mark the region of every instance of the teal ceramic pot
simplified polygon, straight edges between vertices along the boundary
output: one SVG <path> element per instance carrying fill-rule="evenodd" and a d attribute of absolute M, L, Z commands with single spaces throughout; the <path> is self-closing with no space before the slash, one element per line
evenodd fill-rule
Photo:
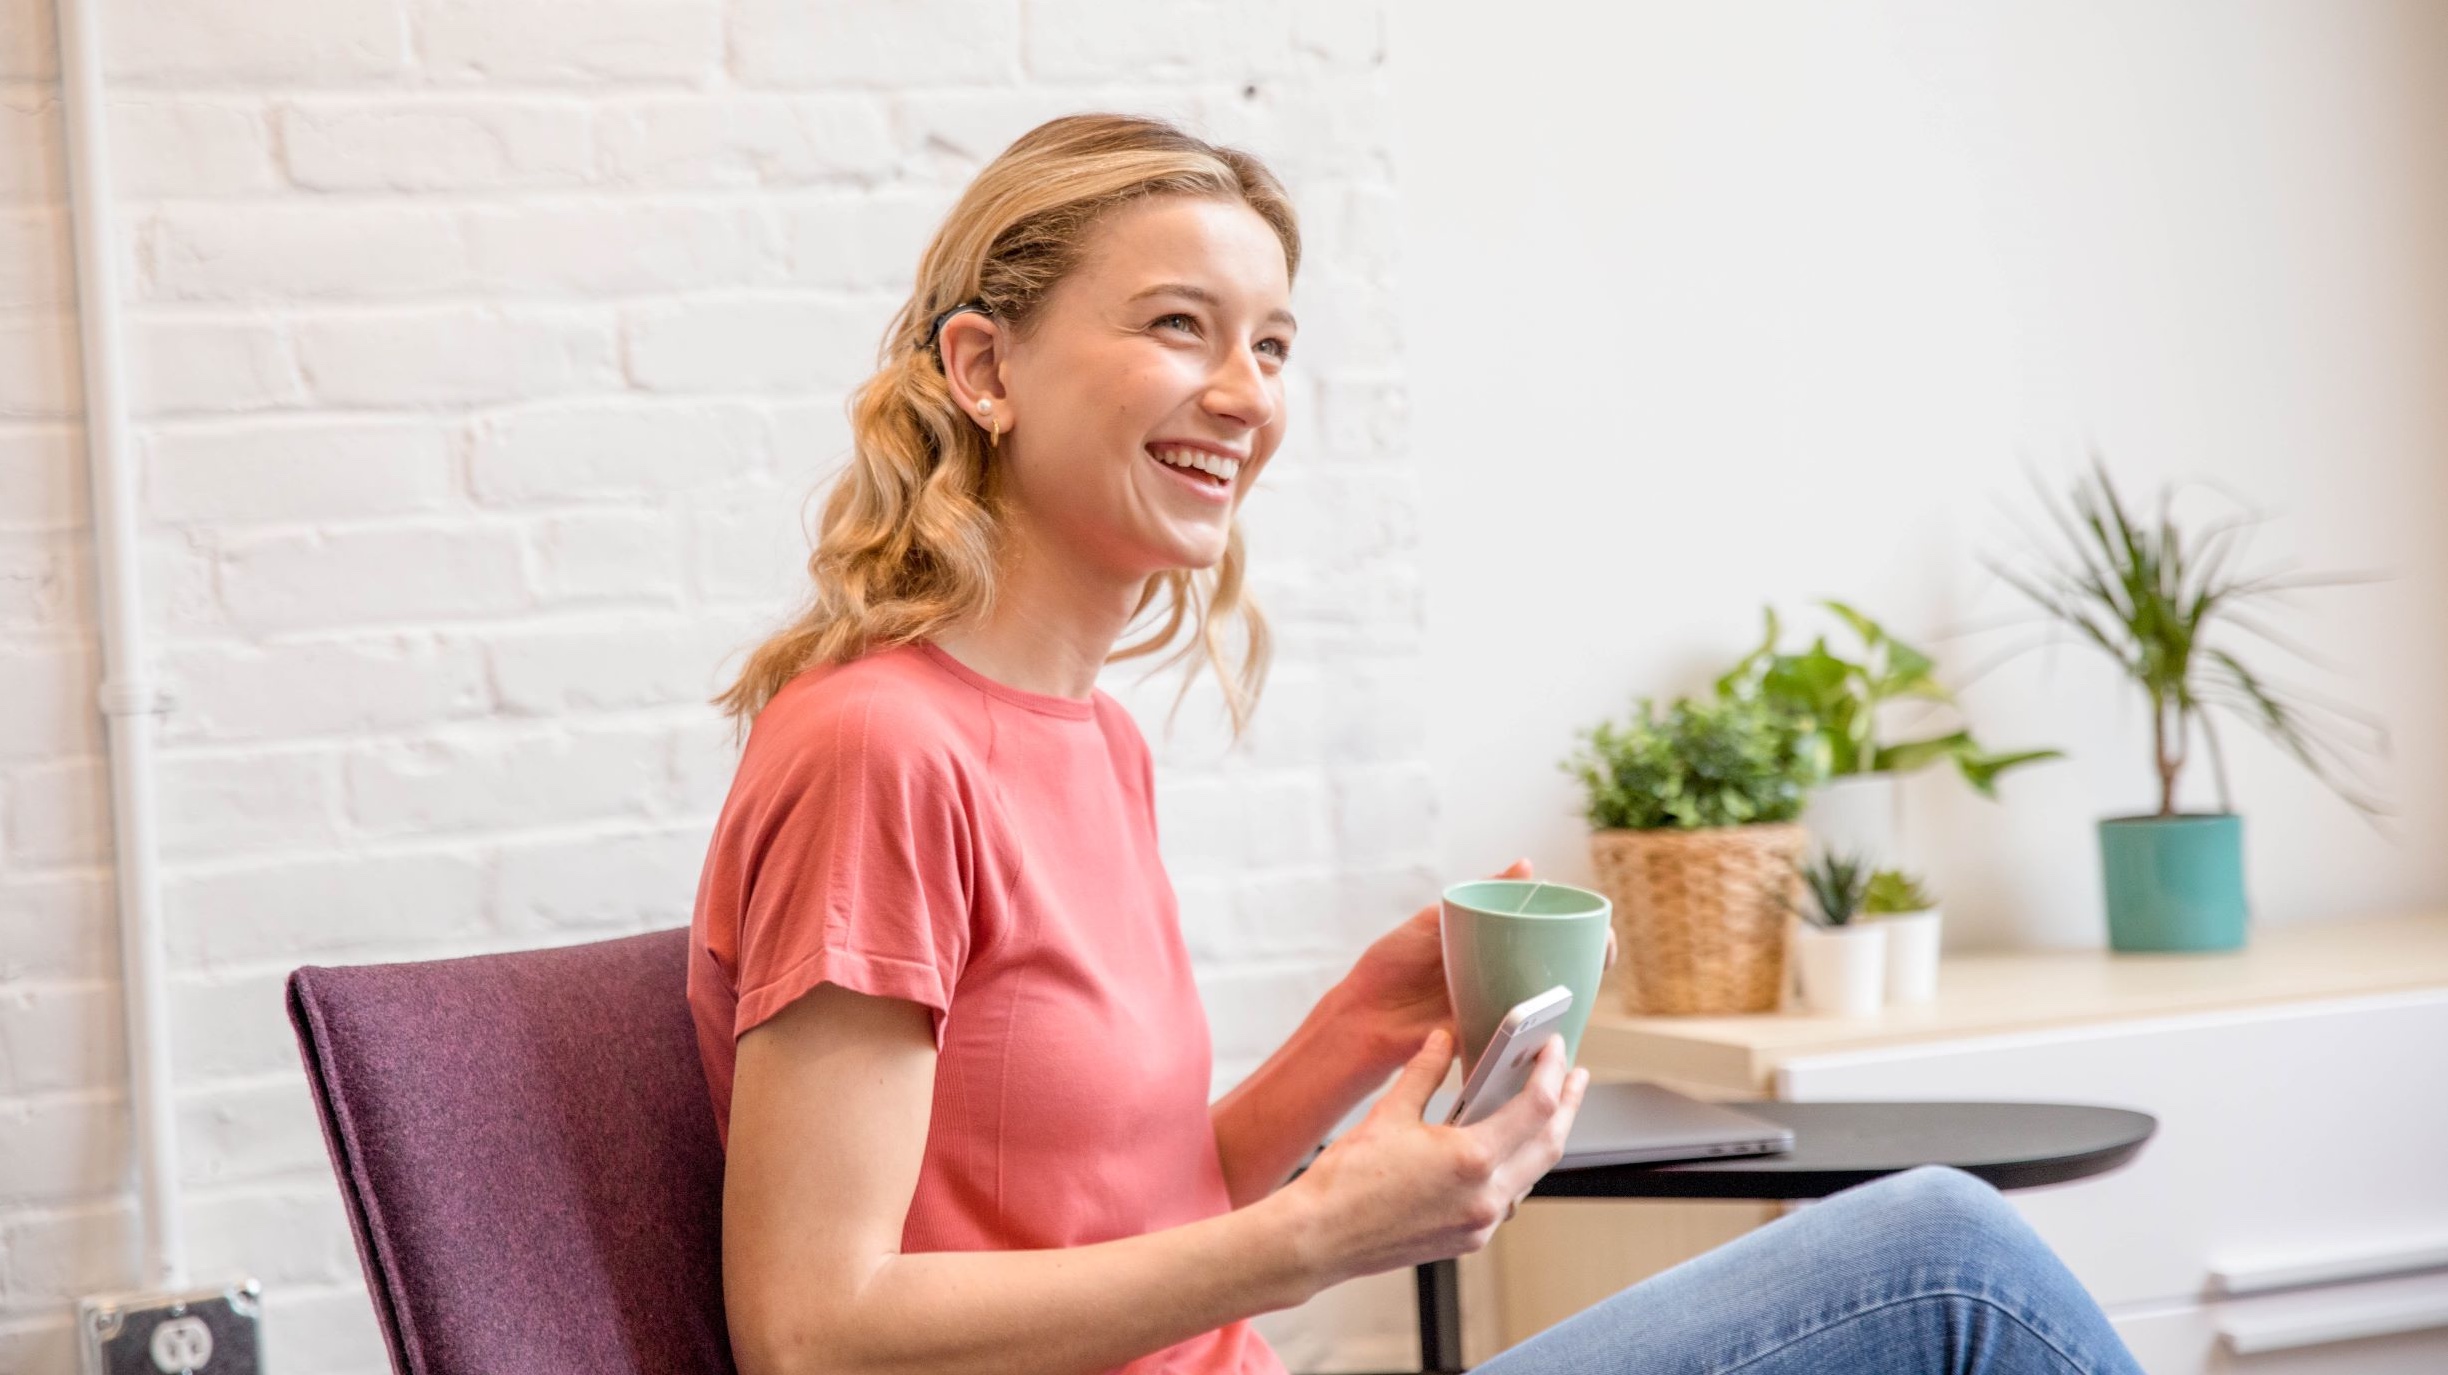
<path fill-rule="evenodd" d="M 2244 885 L 2241 815 L 2223 813 L 2102 819 L 2098 825 L 2111 949 L 2117 951 L 2232 951 L 2244 946 L 2248 913 Z"/>

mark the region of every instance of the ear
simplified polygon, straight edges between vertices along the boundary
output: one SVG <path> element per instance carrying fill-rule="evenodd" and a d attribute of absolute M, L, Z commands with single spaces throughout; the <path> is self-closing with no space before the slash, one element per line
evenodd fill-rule
<path fill-rule="evenodd" d="M 938 337 L 948 387 L 955 403 L 982 431 L 1000 427 L 1007 435 L 1017 419 L 1002 376 L 1006 335 L 1004 325 L 976 311 L 963 311 L 946 318 Z"/>

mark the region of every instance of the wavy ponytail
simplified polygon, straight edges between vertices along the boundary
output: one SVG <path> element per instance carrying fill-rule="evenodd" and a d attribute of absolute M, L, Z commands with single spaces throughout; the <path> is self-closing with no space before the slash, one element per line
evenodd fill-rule
<path fill-rule="evenodd" d="M 813 591 L 791 623 L 751 652 L 734 684 L 713 699 L 742 730 L 782 687 L 804 670 L 925 637 L 991 610 L 996 588 L 996 554 L 1005 517 L 1001 466 L 989 461 L 985 437 L 955 406 L 929 337 L 935 314 L 963 301 L 981 301 L 998 320 L 1021 327 L 1055 283 L 1076 266 L 1089 229 L 1108 208 L 1152 194 L 1189 194 L 1237 200 L 1261 216 L 1283 242 L 1288 277 L 1298 272 L 1298 226 L 1281 183 L 1250 154 L 1211 145 L 1159 120 L 1089 113 L 1051 120 L 1024 135 L 977 174 L 921 257 L 915 289 L 886 332 L 877 369 L 850 398 L 853 456 L 826 496 L 818 538 L 807 565 Z M 1255 708 L 1271 657 L 1271 633 L 1247 591 L 1245 546 L 1236 512 L 1221 561 L 1211 570 L 1171 569 L 1150 578 L 1132 622 L 1161 601 L 1162 623 L 1145 637 L 1113 650 L 1108 663 L 1159 653 L 1191 625 L 1190 641 L 1150 673 L 1197 653 L 1218 676 L 1237 741 Z M 1243 629 L 1240 663 L 1232 669 L 1221 623 L 1236 619 Z M 1176 714 L 1196 674 L 1192 668 L 1172 706 Z"/>

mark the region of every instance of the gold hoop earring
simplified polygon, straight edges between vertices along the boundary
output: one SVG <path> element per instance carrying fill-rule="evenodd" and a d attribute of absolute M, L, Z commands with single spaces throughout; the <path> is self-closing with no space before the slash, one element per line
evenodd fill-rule
<path fill-rule="evenodd" d="M 999 453 L 999 442 L 1002 427 L 998 421 L 990 427 L 990 447 Z"/>

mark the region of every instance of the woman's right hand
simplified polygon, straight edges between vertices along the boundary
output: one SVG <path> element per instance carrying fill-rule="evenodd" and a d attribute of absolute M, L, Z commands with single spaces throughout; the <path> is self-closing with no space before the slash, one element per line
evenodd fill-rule
<path fill-rule="evenodd" d="M 1431 1032 L 1391 1086 L 1357 1126 L 1339 1137 L 1281 1192 L 1299 1199 L 1311 1228 L 1306 1239 L 1329 1283 L 1456 1256 L 1482 1248 L 1521 1198 L 1557 1161 L 1589 1080 L 1587 1069 L 1566 1069 L 1562 1037 L 1553 1035 L 1542 1045 L 1529 1083 L 1497 1111 L 1467 1127 L 1450 1127 L 1422 1120 L 1426 1104 L 1445 1075 L 1454 1054 L 1449 1035 L 1441 1027 Z"/>

